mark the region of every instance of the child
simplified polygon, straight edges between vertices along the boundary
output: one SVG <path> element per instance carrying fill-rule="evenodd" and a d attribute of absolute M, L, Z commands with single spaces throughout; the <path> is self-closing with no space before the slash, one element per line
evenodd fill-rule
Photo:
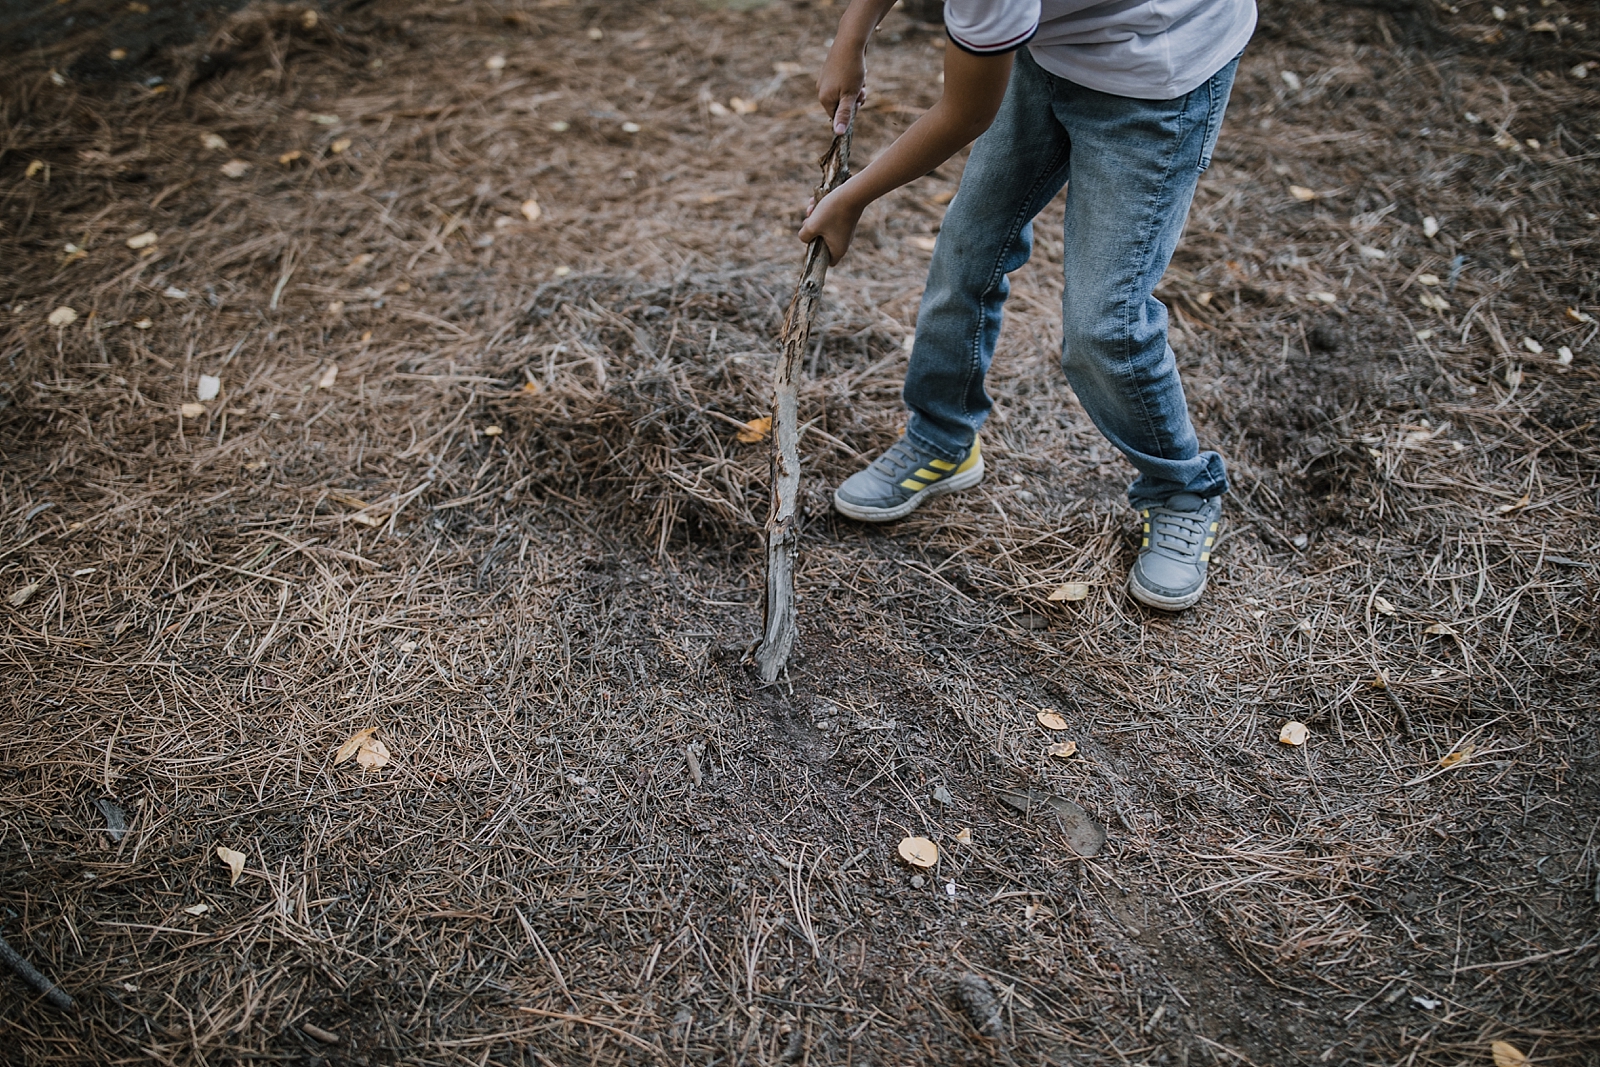
<path fill-rule="evenodd" d="M 1000 330 L 1008 276 L 1031 256 L 1033 218 L 1066 186 L 1062 363 L 1069 382 L 1094 423 L 1139 472 L 1128 493 L 1142 520 L 1141 548 L 1129 578 L 1130 593 L 1147 606 L 1176 611 L 1193 605 L 1203 593 L 1228 481 L 1220 455 L 1199 450 L 1167 336 L 1167 309 L 1152 295 L 1182 232 L 1199 175 L 1209 163 L 1241 51 L 1256 25 L 1255 0 L 946 0 L 945 81 L 941 99 L 868 166 L 810 209 L 800 239 L 824 238 L 834 263 L 844 256 L 866 205 L 931 170 L 977 138 L 932 256 L 904 388 L 909 423 L 902 438 L 834 493 L 836 510 L 860 521 L 881 522 L 902 518 L 928 497 L 977 485 L 985 470 L 977 436 L 992 404 L 983 386 Z M 894 0 L 851 0 L 818 81 L 820 101 L 841 134 L 864 95 L 865 43 Z"/>

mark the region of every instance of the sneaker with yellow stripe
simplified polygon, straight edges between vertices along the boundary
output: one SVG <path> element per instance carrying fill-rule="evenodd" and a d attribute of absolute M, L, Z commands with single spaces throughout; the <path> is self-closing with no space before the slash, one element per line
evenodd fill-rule
<path fill-rule="evenodd" d="M 1186 609 L 1199 600 L 1206 586 L 1208 565 L 1219 534 L 1222 508 L 1219 496 L 1207 499 L 1191 493 L 1177 493 L 1161 505 L 1144 506 L 1140 510 L 1142 528 L 1140 552 L 1130 574 L 1129 589 L 1134 598 L 1147 606 L 1170 611 Z"/>
<path fill-rule="evenodd" d="M 898 441 L 866 468 L 847 479 L 834 493 L 835 508 L 842 514 L 861 521 L 884 522 L 902 518 L 930 497 L 975 486 L 983 479 L 984 465 L 977 436 L 967 451 L 954 460 L 948 460 L 921 449 L 903 435 Z"/>

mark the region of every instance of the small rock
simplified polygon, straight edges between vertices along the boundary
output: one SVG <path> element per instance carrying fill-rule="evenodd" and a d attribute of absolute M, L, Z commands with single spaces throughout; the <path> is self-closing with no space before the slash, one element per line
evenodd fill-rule
<path fill-rule="evenodd" d="M 952 996 L 961 1006 L 974 1026 L 981 1034 L 992 1035 L 998 1033 L 1002 1026 L 1001 1008 L 991 986 L 984 977 L 972 973 L 964 973 L 955 980 Z"/>

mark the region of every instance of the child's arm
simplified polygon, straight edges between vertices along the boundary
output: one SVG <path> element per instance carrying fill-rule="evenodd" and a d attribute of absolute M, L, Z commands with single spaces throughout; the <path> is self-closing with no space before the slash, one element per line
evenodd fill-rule
<path fill-rule="evenodd" d="M 845 255 L 865 206 L 889 192 L 933 170 L 987 129 L 998 111 L 1010 74 L 1014 54 L 979 56 L 951 46 L 945 49 L 945 80 L 941 99 L 868 166 L 812 208 L 798 236 L 807 243 L 819 237 L 825 238 L 833 264 Z M 855 107 L 863 80 L 865 42 L 876 24 L 892 5 L 893 0 L 851 0 L 818 83 L 822 103 L 834 116 L 835 131 L 839 133 Z"/>
<path fill-rule="evenodd" d="M 840 21 L 835 39 L 818 79 L 818 95 L 823 107 L 832 118 L 835 135 L 843 135 L 856 108 L 864 101 L 865 52 L 872 33 L 897 0 L 852 0 Z"/>

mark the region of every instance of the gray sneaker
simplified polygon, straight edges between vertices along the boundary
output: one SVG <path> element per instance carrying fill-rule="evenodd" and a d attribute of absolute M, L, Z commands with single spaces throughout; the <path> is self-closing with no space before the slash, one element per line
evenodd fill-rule
<path fill-rule="evenodd" d="M 1220 497 L 1205 499 L 1191 493 L 1177 493 L 1160 506 L 1148 506 L 1141 509 L 1142 531 L 1141 549 L 1129 577 L 1129 591 L 1135 599 L 1149 607 L 1171 611 L 1188 608 L 1199 600 L 1206 586 L 1208 566 L 1220 527 L 1221 509 Z"/>
<path fill-rule="evenodd" d="M 929 497 L 972 487 L 982 480 L 985 467 L 976 435 L 970 448 L 953 463 L 921 449 L 903 436 L 866 468 L 847 479 L 834 493 L 834 506 L 840 513 L 860 521 L 883 522 L 902 518 Z"/>

